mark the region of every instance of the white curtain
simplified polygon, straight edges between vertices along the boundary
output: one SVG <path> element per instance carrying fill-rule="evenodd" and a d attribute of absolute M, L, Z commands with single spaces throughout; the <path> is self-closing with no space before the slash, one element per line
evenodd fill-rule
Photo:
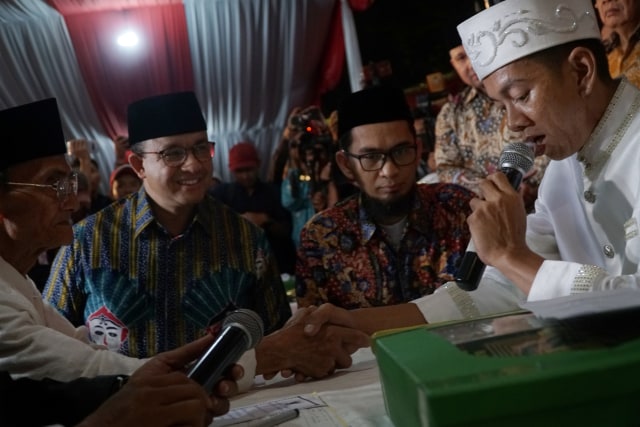
<path fill-rule="evenodd" d="M 335 0 L 184 0 L 191 49 L 196 93 L 204 111 L 210 136 L 217 143 L 214 165 L 217 174 L 224 180 L 231 180 L 227 167 L 227 155 L 229 147 L 242 140 L 251 140 L 258 148 L 262 158 L 262 171 L 265 176 L 274 149 L 279 140 L 290 110 L 295 106 L 306 106 L 311 100 L 318 76 L 318 70 Z M 62 16 L 41 0 L 1 0 L 0 8 L 0 109 L 51 97 L 57 97 L 66 138 L 77 137 L 95 141 L 94 157 L 98 161 L 103 177 L 103 192 L 107 191 L 108 177 L 114 163 L 114 147 L 99 123 L 86 90 Z"/>
<path fill-rule="evenodd" d="M 0 109 L 3 109 L 51 97 L 56 97 L 66 139 L 83 138 L 93 142 L 93 156 L 98 163 L 102 178 L 101 191 L 106 194 L 108 190 L 108 180 L 115 158 L 113 143 L 105 134 L 94 111 L 81 75 L 64 20 L 58 12 L 40 0 L 2 0 L 0 6 Z"/>
<path fill-rule="evenodd" d="M 257 146 L 262 160 L 261 171 L 265 177 L 273 151 L 280 138 L 290 111 L 295 106 L 308 106 L 318 78 L 318 70 L 335 0 L 184 0 L 194 72 L 195 88 L 209 126 L 210 137 L 217 143 L 213 167 L 223 180 L 229 180 L 228 166 L 228 148 L 243 140 L 250 140 Z"/>
<path fill-rule="evenodd" d="M 361 79 L 362 67 L 362 63 L 358 39 L 352 11 L 349 4 L 348 0 L 341 0 L 341 13 L 345 47 L 348 74 L 350 82 L 351 91 L 355 92 L 362 89 Z"/>

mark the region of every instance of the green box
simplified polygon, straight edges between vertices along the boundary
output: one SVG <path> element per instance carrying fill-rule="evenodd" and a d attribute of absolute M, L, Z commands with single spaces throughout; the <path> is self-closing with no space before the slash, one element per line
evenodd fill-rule
<path fill-rule="evenodd" d="M 439 427 L 467 426 L 480 427 L 511 426 L 640 426 L 640 339 L 636 338 L 605 347 L 584 349 L 561 348 L 549 353 L 512 356 L 489 356 L 465 351 L 443 337 L 442 326 L 438 333 L 427 326 L 395 331 L 385 331 L 374 336 L 373 349 L 378 364 L 386 410 L 396 427 L 422 426 Z M 492 339 L 513 340 L 514 336 L 523 336 L 533 331 L 506 334 Z M 547 327 L 540 327 L 534 333 L 547 332 Z M 638 323 L 634 322 L 631 328 L 638 329 Z"/>

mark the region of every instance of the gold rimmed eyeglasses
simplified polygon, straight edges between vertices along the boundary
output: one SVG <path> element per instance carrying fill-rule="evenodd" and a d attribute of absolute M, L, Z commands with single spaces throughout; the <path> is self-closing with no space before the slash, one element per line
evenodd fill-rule
<path fill-rule="evenodd" d="M 73 172 L 69 175 L 60 179 L 52 184 L 41 184 L 17 182 L 7 182 L 6 185 L 17 186 L 23 186 L 41 188 L 49 188 L 55 191 L 59 202 L 65 202 L 70 195 L 77 195 L 78 187 L 78 176 L 76 172 Z"/>

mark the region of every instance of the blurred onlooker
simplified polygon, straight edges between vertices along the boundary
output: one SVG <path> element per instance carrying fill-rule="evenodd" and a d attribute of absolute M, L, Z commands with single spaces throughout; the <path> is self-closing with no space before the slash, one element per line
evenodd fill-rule
<path fill-rule="evenodd" d="M 274 253 L 280 273 L 286 273 L 293 274 L 295 265 L 295 249 L 291 236 L 291 215 L 282 205 L 279 191 L 271 185 L 262 181 L 259 177 L 260 158 L 254 145 L 247 141 L 238 143 L 229 150 L 229 160 L 228 167 L 236 182 L 224 183 L 215 186 L 210 192 L 214 197 L 226 204 L 246 219 L 252 222 L 264 230 Z"/>
<path fill-rule="evenodd" d="M 314 214 L 328 207 L 329 188 L 332 184 L 331 179 L 331 166 L 330 157 L 333 153 L 333 146 L 331 134 L 319 107 L 309 106 L 290 118 L 290 126 L 296 136 L 289 140 L 289 154 L 284 173 L 285 177 L 281 185 L 282 205 L 291 212 L 293 219 L 293 225 L 292 236 L 296 245 L 299 241 L 299 233 L 305 223 Z"/>
<path fill-rule="evenodd" d="M 461 80 L 467 85 L 462 91 L 451 98 L 442 108 L 437 116 L 435 130 L 436 139 L 435 150 L 436 168 L 440 182 L 448 182 L 461 185 L 479 194 L 478 185 L 481 179 L 499 170 L 499 164 L 501 153 L 505 145 L 510 142 L 523 141 L 524 137 L 520 132 L 513 132 L 507 128 L 505 120 L 506 111 L 503 104 L 497 102 L 487 96 L 484 86 L 473 69 L 463 46 L 459 44 L 449 51 L 451 63 Z M 549 159 L 545 156 L 536 157 L 534 169 L 524 178 L 520 188 L 528 212 L 533 210 L 539 184 Z"/>
<path fill-rule="evenodd" d="M 338 110 L 333 110 L 327 121 L 328 128 L 332 138 L 332 144 L 330 170 L 330 178 L 331 184 L 328 189 L 328 198 L 327 203 L 328 207 L 332 207 L 339 201 L 343 200 L 352 195 L 360 192 L 355 182 L 346 177 L 338 165 L 337 165 L 335 153 L 339 150 L 338 123 Z"/>
<path fill-rule="evenodd" d="M 91 196 L 90 186 L 88 178 L 81 172 L 77 172 L 78 184 L 77 194 L 77 198 L 79 205 L 77 209 L 71 214 L 73 224 L 83 219 L 91 213 L 91 205 L 92 201 Z"/>
<path fill-rule="evenodd" d="M 603 40 L 606 48 L 610 74 L 614 79 L 623 75 L 636 86 L 640 88 L 640 0 L 595 0 L 595 7 L 602 23 Z"/>
<path fill-rule="evenodd" d="M 90 213 L 94 213 L 109 205 L 113 201 L 108 197 L 100 192 L 101 177 L 98 162 L 90 156 L 89 142 L 84 139 L 71 139 L 66 142 L 67 148 L 67 154 L 71 162 L 71 167 L 75 170 L 83 173 L 88 179 L 91 196 L 91 209 Z"/>
<path fill-rule="evenodd" d="M 105 195 L 100 192 L 101 175 L 100 173 L 99 166 L 96 160 L 92 158 L 90 162 L 90 173 L 88 176 L 90 182 L 91 196 L 91 213 L 96 213 L 113 202 L 110 197 Z"/>
<path fill-rule="evenodd" d="M 416 133 L 416 141 L 422 145 L 422 154 L 418 168 L 417 176 L 419 183 L 437 183 L 439 180 L 436 170 L 435 155 L 435 119 L 429 114 L 422 109 L 416 109 L 412 112 L 414 128 Z"/>
<path fill-rule="evenodd" d="M 284 172 L 289 156 L 289 147 L 290 141 L 294 140 L 302 132 L 299 128 L 293 124 L 292 118 L 298 114 L 302 109 L 299 107 L 294 107 L 291 111 L 287 119 L 287 122 L 279 144 L 276 148 L 270 163 L 267 178 L 267 182 L 278 188 L 281 186 L 284 176 Z"/>
<path fill-rule="evenodd" d="M 138 176 L 135 170 L 128 164 L 122 164 L 113 170 L 110 177 L 110 182 L 111 198 L 114 200 L 118 200 L 130 194 L 137 192 L 142 184 L 142 180 Z"/>
<path fill-rule="evenodd" d="M 122 135 L 118 135 L 113 139 L 115 155 L 115 160 L 114 169 L 121 165 L 128 163 L 128 156 L 132 153 L 129 149 L 129 140 L 127 136 Z"/>

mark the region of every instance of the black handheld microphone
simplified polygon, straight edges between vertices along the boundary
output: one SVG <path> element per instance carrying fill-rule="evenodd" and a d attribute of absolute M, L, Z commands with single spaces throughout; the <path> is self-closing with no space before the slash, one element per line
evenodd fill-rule
<path fill-rule="evenodd" d="M 237 362 L 244 352 L 256 346 L 263 336 L 264 330 L 262 319 L 254 311 L 247 309 L 239 309 L 228 313 L 223 322 L 221 333 L 206 351 L 189 370 L 187 375 L 204 387 L 209 395 L 214 387 L 230 366 Z"/>
<path fill-rule="evenodd" d="M 501 172 L 505 174 L 514 189 L 518 189 L 521 183 L 523 177 L 533 166 L 535 154 L 530 146 L 524 143 L 513 143 L 508 145 L 503 150 L 499 162 Z M 471 291 L 476 290 L 478 286 L 485 269 L 485 264 L 481 261 L 476 252 L 472 240 L 470 240 L 466 251 L 457 270 L 455 278 L 458 287 L 466 291 Z"/>

